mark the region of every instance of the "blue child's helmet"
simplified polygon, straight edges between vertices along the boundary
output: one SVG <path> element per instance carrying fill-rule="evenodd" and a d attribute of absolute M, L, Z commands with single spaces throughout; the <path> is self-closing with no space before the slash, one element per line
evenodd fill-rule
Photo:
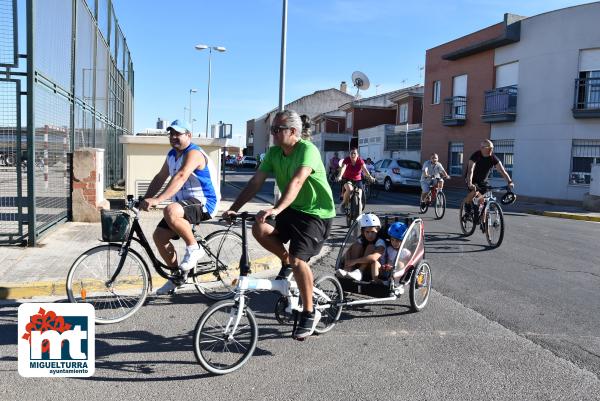
<path fill-rule="evenodd" d="M 401 240 L 403 240 L 404 237 L 408 228 L 406 224 L 402 222 L 395 222 L 389 227 L 388 232 L 389 236 L 396 239 Z"/>

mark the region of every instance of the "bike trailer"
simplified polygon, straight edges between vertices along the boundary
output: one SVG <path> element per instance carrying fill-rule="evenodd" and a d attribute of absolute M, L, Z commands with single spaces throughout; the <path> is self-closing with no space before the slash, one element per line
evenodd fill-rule
<path fill-rule="evenodd" d="M 388 215 L 380 217 L 382 225 L 378 236 L 386 241 L 386 246 L 390 245 L 389 237 L 387 232 L 390 225 L 398 221 L 404 222 L 408 227 L 393 265 L 392 278 L 381 283 L 370 282 L 370 272 L 366 272 L 368 277 L 364 277 L 360 282 L 348 277 L 344 277 L 339 279 L 344 291 L 357 294 L 361 294 L 377 298 L 389 297 L 399 285 L 403 285 L 410 281 L 415 268 L 425 258 L 424 235 L 424 227 L 423 220 L 419 218 L 413 218 L 407 215 Z M 349 229 L 340 248 L 334 269 L 343 269 L 345 257 L 353 243 L 357 241 L 360 234 L 359 217 Z"/>

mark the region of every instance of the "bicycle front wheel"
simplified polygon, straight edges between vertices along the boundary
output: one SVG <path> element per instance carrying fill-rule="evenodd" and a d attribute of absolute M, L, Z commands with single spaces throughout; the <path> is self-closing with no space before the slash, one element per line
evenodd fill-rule
<path fill-rule="evenodd" d="M 207 253 L 198 263 L 198 268 L 207 273 L 205 274 L 198 274 L 192 277 L 197 290 L 208 298 L 214 300 L 221 300 L 233 296 L 235 288 L 234 280 L 238 279 L 240 274 L 239 263 L 242 251 L 242 236 L 236 232 L 229 230 L 221 230 L 212 233 L 206 237 L 206 247 L 210 250 L 211 256 Z M 251 255 L 248 255 L 248 260 L 252 261 Z"/>
<path fill-rule="evenodd" d="M 434 212 L 435 212 L 436 219 L 441 219 L 444 217 L 446 209 L 446 199 L 445 195 L 442 191 L 438 191 L 436 195 Z"/>
<path fill-rule="evenodd" d="M 460 207 L 459 214 L 460 225 L 462 233 L 466 236 L 470 236 L 474 233 L 476 226 L 474 219 L 474 213 L 467 213 L 465 209 L 465 204 L 463 200 Z"/>
<path fill-rule="evenodd" d="M 148 294 L 148 275 L 145 263 L 134 251 L 130 250 L 123 256 L 119 254 L 121 246 L 117 244 L 105 244 L 85 251 L 74 263 L 68 273 L 66 284 L 67 295 L 70 302 L 75 303 L 91 303 L 95 309 L 96 323 L 106 324 L 120 322 L 133 315 L 144 303 Z M 109 281 L 123 258 L 123 267 L 116 279 L 111 284 Z"/>
<path fill-rule="evenodd" d="M 196 326 L 194 336 L 194 352 L 197 360 L 203 368 L 212 373 L 221 375 L 235 371 L 248 361 L 255 349 L 258 336 L 258 329 L 255 317 L 250 308 L 246 308 L 242 312 L 240 320 L 234 332 L 234 327 L 238 312 L 238 302 L 231 300 L 224 300 L 214 304 L 203 313 Z"/>
<path fill-rule="evenodd" d="M 337 305 L 343 301 L 343 290 L 338 280 L 334 277 L 330 275 L 326 275 L 319 278 L 315 281 L 314 286 L 324 294 L 319 294 L 313 291 L 313 296 L 315 299 L 314 306 L 326 306 L 326 308 L 321 311 L 321 317 L 315 330 L 316 333 L 322 334 L 331 330 L 339 319 L 342 311 L 342 305 Z"/>
<path fill-rule="evenodd" d="M 495 202 L 491 202 L 488 207 L 487 216 L 485 223 L 485 233 L 487 241 L 490 246 L 495 248 L 501 245 L 504 235 L 504 228 L 503 213 L 501 207 Z"/>

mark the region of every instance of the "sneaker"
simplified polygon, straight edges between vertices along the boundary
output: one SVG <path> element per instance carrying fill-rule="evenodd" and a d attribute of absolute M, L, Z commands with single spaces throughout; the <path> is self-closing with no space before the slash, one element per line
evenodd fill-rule
<path fill-rule="evenodd" d="M 174 294 L 179 286 L 173 281 L 169 279 L 165 284 L 156 291 L 156 295 L 165 295 Z"/>
<path fill-rule="evenodd" d="M 362 278 L 362 274 L 360 270 L 358 269 L 357 269 L 350 272 L 347 272 L 347 276 L 357 281 L 360 281 Z"/>
<path fill-rule="evenodd" d="M 347 276 L 348 274 L 348 272 L 346 270 L 342 269 L 337 269 L 335 275 L 336 273 L 336 276 L 343 278 Z"/>
<path fill-rule="evenodd" d="M 399 283 L 398 287 L 395 288 L 395 291 L 397 295 L 401 295 L 404 294 L 404 285 L 400 284 Z"/>
<path fill-rule="evenodd" d="M 275 279 L 276 280 L 285 280 L 292 272 L 292 268 L 290 264 L 285 264 L 287 265 L 282 265 L 282 266 Z"/>
<path fill-rule="evenodd" d="M 186 273 L 193 269 L 197 264 L 197 263 L 206 253 L 204 249 L 201 247 L 190 252 L 187 248 L 186 252 L 179 267 L 182 272 Z"/>
<path fill-rule="evenodd" d="M 296 339 L 302 340 L 309 336 L 313 334 L 314 330 L 318 323 L 321 317 L 321 313 L 316 309 L 311 313 L 305 311 L 301 311 L 299 321 L 293 336 Z"/>

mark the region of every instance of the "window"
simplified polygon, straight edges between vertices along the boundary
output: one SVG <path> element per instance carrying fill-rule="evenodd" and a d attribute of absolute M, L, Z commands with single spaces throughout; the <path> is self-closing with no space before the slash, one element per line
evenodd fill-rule
<path fill-rule="evenodd" d="M 346 115 L 346 124 L 347 130 L 351 130 L 352 126 L 353 114 L 352 112 L 348 112 Z"/>
<path fill-rule="evenodd" d="M 449 175 L 454 176 L 458 176 L 462 175 L 463 171 L 463 158 L 464 146 L 463 142 L 449 142 L 449 169 Z"/>
<path fill-rule="evenodd" d="M 376 162 L 374 166 L 376 168 L 374 169 L 378 169 L 380 168 L 382 163 L 383 163 L 383 160 L 380 160 Z"/>
<path fill-rule="evenodd" d="M 600 109 L 600 48 L 588 49 L 580 50 L 579 59 L 579 78 L 576 90 L 576 109 L 582 110 L 595 109 Z"/>
<path fill-rule="evenodd" d="M 401 103 L 399 107 L 399 123 L 407 123 L 408 121 L 408 103 Z"/>
<path fill-rule="evenodd" d="M 591 169 L 593 163 L 600 163 L 600 140 L 589 140 L 573 139 L 572 146 L 572 160 L 569 184 L 575 184 L 590 185 Z"/>
<path fill-rule="evenodd" d="M 580 109 L 596 109 L 600 108 L 600 71 L 582 71 L 579 73 L 580 85 L 578 93 L 577 100 Z"/>
<path fill-rule="evenodd" d="M 499 160 L 500 160 L 508 174 L 512 177 L 513 167 L 514 144 L 514 140 L 493 140 L 494 148 L 494 153 Z M 492 178 L 503 178 L 501 174 L 494 168 L 492 171 Z"/>
<path fill-rule="evenodd" d="M 440 103 L 441 91 L 441 83 L 438 79 L 438 81 L 434 81 L 433 85 L 432 100 L 432 104 L 438 104 Z"/>
<path fill-rule="evenodd" d="M 390 159 L 385 159 L 382 164 L 381 167 L 382 168 L 386 168 L 390 165 L 391 161 Z"/>

